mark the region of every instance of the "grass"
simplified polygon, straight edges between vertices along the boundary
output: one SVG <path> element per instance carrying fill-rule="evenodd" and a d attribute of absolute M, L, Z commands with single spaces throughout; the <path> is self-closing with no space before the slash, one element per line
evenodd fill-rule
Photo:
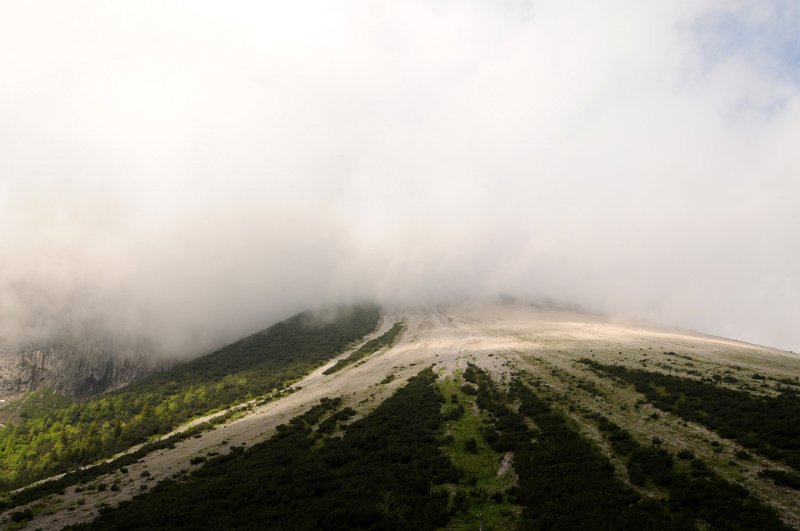
<path fill-rule="evenodd" d="M 22 419 L 32 418 L 46 414 L 54 410 L 70 406 L 73 402 L 70 398 L 56 393 L 51 388 L 43 388 L 28 393 L 19 400 L 15 400 L 4 404 L 0 408 L 0 423 L 8 425 L 16 422 Z"/>
<path fill-rule="evenodd" d="M 443 450 L 455 466 L 465 471 L 464 478 L 458 485 L 451 486 L 451 493 L 462 492 L 469 497 L 470 505 L 467 511 L 453 514 L 447 529 L 475 529 L 481 522 L 485 530 L 514 528 L 522 508 L 507 501 L 497 502 L 490 497 L 494 494 L 503 493 L 515 484 L 515 476 L 512 466 L 503 478 L 497 478 L 497 472 L 503 459 L 503 455 L 495 451 L 486 443 L 481 434 L 481 429 L 488 421 L 486 414 L 479 411 L 475 403 L 475 396 L 464 393 L 461 389 L 462 382 L 461 372 L 457 371 L 451 375 L 438 381 L 439 390 L 445 398 L 443 414 L 446 419 L 461 403 L 465 413 L 458 418 L 446 421 L 444 428 L 447 443 Z M 470 452 L 465 447 L 466 441 L 471 439 L 476 442 L 476 452 Z M 452 401 L 454 394 L 457 398 L 458 404 Z"/>

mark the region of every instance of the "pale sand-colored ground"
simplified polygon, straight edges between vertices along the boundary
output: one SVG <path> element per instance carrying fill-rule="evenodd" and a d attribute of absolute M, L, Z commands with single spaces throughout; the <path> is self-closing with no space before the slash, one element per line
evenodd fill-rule
<path fill-rule="evenodd" d="M 268 437 L 277 425 L 306 410 L 321 398 L 341 396 L 361 414 L 368 413 L 421 368 L 434 364 L 441 372 L 450 372 L 472 360 L 501 378 L 512 370 L 521 368 L 544 381 L 556 392 L 611 417 L 640 434 L 667 429 L 666 445 L 678 448 L 690 441 L 694 447 L 714 437 L 696 425 L 685 426 L 666 415 L 643 426 L 638 414 L 619 414 L 610 403 L 632 405 L 635 394 L 597 377 L 575 361 L 591 355 L 602 361 L 612 361 L 634 366 L 643 359 L 674 361 L 663 354 L 670 350 L 691 356 L 700 369 L 709 370 L 725 367 L 746 375 L 756 372 L 779 377 L 800 377 L 800 358 L 795 354 L 684 331 L 669 330 L 610 320 L 602 317 L 512 304 L 498 304 L 387 311 L 377 335 L 402 318 L 408 329 L 394 348 L 370 356 L 365 361 L 328 376 L 321 374 L 331 363 L 314 371 L 295 386 L 296 392 L 254 409 L 241 418 L 179 443 L 173 449 L 156 451 L 130 467 L 127 475 L 117 472 L 95 479 L 90 483 L 119 483 L 120 491 L 77 492 L 70 486 L 64 494 L 44 501 L 38 515 L 25 528 L 59 529 L 64 526 L 94 519 L 99 504 L 114 506 L 140 492 L 140 485 L 151 486 L 183 470 L 191 470 L 190 457 L 215 452 L 226 453 L 230 446 L 251 445 Z M 797 526 L 796 515 L 800 514 L 800 495 L 756 478 L 756 467 L 767 462 L 759 460 L 749 468 L 731 470 L 730 475 L 776 505 L 786 520 Z M 604 400 L 580 395 L 584 392 L 571 382 L 573 376 L 594 381 L 608 393 Z M 585 433 L 603 445 L 595 430 L 578 413 L 573 417 Z M 386 385 L 379 383 L 391 372 L 398 377 Z M 704 458 L 710 453 L 701 448 L 697 453 Z M 152 474 L 148 479 L 140 476 L 145 470 Z"/>

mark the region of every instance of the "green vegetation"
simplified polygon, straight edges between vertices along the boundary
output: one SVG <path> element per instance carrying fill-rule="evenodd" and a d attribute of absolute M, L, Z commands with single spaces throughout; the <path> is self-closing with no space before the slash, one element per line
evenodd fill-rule
<path fill-rule="evenodd" d="M 230 411 L 206 422 L 196 425 L 189 429 L 162 439 L 149 442 L 143 445 L 133 452 L 125 454 L 115 459 L 100 463 L 90 467 L 77 469 L 67 473 L 57 479 L 40 483 L 15 492 L 4 498 L 0 498 L 0 511 L 19 506 L 44 497 L 51 494 L 63 494 L 65 487 L 78 483 L 84 483 L 94 478 L 118 469 L 123 473 L 129 472 L 126 466 L 132 464 L 151 452 L 161 449 L 173 447 L 179 441 L 196 435 L 239 414 L 237 411 Z M 150 473 L 144 470 L 141 477 L 149 477 Z M 76 491 L 81 488 L 77 486 Z"/>
<path fill-rule="evenodd" d="M 668 491 L 668 499 L 664 506 L 674 528 L 692 529 L 701 521 L 704 527 L 714 529 L 789 529 L 780 520 L 772 509 L 764 505 L 752 496 L 742 487 L 724 480 L 710 470 L 703 462 L 685 451 L 680 457 L 689 463 L 688 471 L 682 471 L 668 451 L 655 445 L 647 446 L 640 444 L 626 431 L 604 417 L 597 415 L 598 427 L 607 437 L 616 453 L 625 459 L 630 480 L 634 485 L 660 488 Z"/>
<path fill-rule="evenodd" d="M 405 329 L 405 324 L 401 321 L 396 323 L 386 332 L 380 336 L 369 341 L 351 354 L 347 358 L 337 361 L 335 365 L 325 370 L 324 374 L 328 375 L 338 371 L 349 365 L 354 363 L 379 350 L 385 347 L 391 347 L 399 337 Z"/>
<path fill-rule="evenodd" d="M 55 409 L 67 407 L 72 404 L 72 400 L 67 397 L 56 393 L 51 388 L 43 388 L 36 391 L 29 392 L 23 399 L 4 404 L 0 409 L 0 423 L 9 424 L 22 420 L 43 415 Z"/>
<path fill-rule="evenodd" d="M 518 379 L 512 380 L 508 394 L 499 391 L 487 374 L 471 365 L 464 376 L 478 386 L 477 403 L 491 414 L 494 423 L 484 428 L 484 436 L 496 451 L 513 451 L 515 468 L 519 478 L 515 500 L 525 508 L 518 528 L 528 529 L 787 529 L 773 510 L 752 497 L 744 488 L 724 480 L 710 471 L 705 464 L 688 452 L 681 453 L 686 464 L 677 465 L 671 454 L 661 448 L 661 439 L 654 437 L 652 446 L 641 445 L 629 434 L 603 417 L 595 416 L 601 431 L 609 440 L 615 452 L 623 458 L 632 484 L 662 493 L 658 498 L 645 497 L 615 477 L 613 466 L 602 454 L 572 428 L 569 421 Z M 517 404 L 517 412 L 508 406 Z"/>
<path fill-rule="evenodd" d="M 481 434 L 486 423 L 491 423 L 487 414 L 476 407 L 474 394 L 464 394 L 460 388 L 461 377 L 457 374 L 439 381 L 439 386 L 443 395 L 450 397 L 443 407 L 444 428 L 443 433 L 444 450 L 456 468 L 464 471 L 459 482 L 448 487 L 452 494 L 450 529 L 476 529 L 482 525 L 484 529 L 513 529 L 522 509 L 511 500 L 516 478 L 513 470 L 511 455 L 506 456 L 494 450 L 483 438 Z M 504 472 L 497 475 L 502 467 Z M 475 389 L 470 385 L 469 390 Z"/>
<path fill-rule="evenodd" d="M 756 396 L 705 382 L 659 373 L 627 368 L 615 365 L 605 365 L 585 358 L 583 362 L 599 373 L 610 375 L 631 384 L 659 409 L 678 415 L 686 420 L 699 423 L 718 433 L 722 437 L 730 439 L 769 458 L 783 461 L 796 470 L 800 470 L 800 393 L 786 388 L 779 396 Z"/>
<path fill-rule="evenodd" d="M 764 469 L 759 474 L 759 476 L 771 479 L 776 485 L 789 487 L 793 489 L 800 490 L 800 474 L 788 471 L 769 469 Z"/>
<path fill-rule="evenodd" d="M 5 490 L 112 455 L 144 441 L 153 435 L 166 433 L 187 420 L 278 389 L 299 378 L 313 367 L 336 355 L 376 327 L 380 310 L 375 306 L 359 306 L 338 312 L 333 320 L 321 321 L 308 313 L 300 314 L 203 357 L 151 376 L 116 392 L 82 403 L 35 415 L 16 425 L 0 431 L 0 491 Z"/>
<path fill-rule="evenodd" d="M 277 428 L 275 436 L 248 449 L 233 445 L 225 456 L 212 452 L 185 458 L 199 468 L 174 474 L 173 479 L 141 486 L 141 493 L 118 508 L 100 507 L 98 519 L 80 529 L 431 529 L 662 529 L 787 529 L 774 512 L 738 484 L 723 480 L 688 448 L 672 454 L 658 436 L 644 444 L 605 417 L 576 409 L 583 419 L 592 418 L 623 466 L 618 474 L 608 457 L 578 431 L 577 424 L 556 408 L 540 388 L 531 387 L 518 372 L 505 387 L 471 363 L 464 372 L 439 381 L 431 369 L 425 369 L 370 414 L 353 422 L 357 412 L 338 399 L 324 399 L 304 414 Z M 648 399 L 671 404 L 674 412 L 685 403 L 702 404 L 703 418 L 722 414 L 712 395 L 697 395 L 694 384 L 715 387 L 707 383 L 656 374 L 661 379 L 635 379 L 649 390 Z M 102 472 L 124 468 L 144 454 L 136 453 L 87 470 L 72 472 L 65 479 L 20 491 L 2 509 L 20 505 Z M 760 475 L 795 489 L 800 481 L 794 472 L 764 470 Z M 403 328 L 387 337 L 400 323 L 360 349 L 375 351 L 396 340 Z M 313 342 L 320 324 L 306 322 L 292 333 Z M 88 490 L 119 490 L 118 481 L 81 485 Z M 277 352 L 280 337 L 259 341 L 261 351 Z M 150 444 L 141 453 L 176 442 L 172 439 Z M 723 389 L 752 400 L 777 400 Z M 311 354 L 301 354 L 306 363 L 321 363 Z M 607 366 L 592 364 L 593 368 L 606 374 Z M 18 510 L 21 523 L 31 515 Z M 737 458 L 747 460 L 753 457 L 740 451 Z M 196 435 L 191 431 L 175 436 L 181 438 Z M 588 392 L 597 387 L 577 384 Z M 612 367 L 615 376 L 628 374 Z"/>
<path fill-rule="evenodd" d="M 465 378 L 478 385 L 477 404 L 491 415 L 494 422 L 483 429 L 484 437 L 496 452 L 514 452 L 514 467 L 520 481 L 513 497 L 524 508 L 518 529 L 667 529 L 671 528 L 662 508 L 655 502 L 646 500 L 616 477 L 609 461 L 588 442 L 572 429 L 564 416 L 550 408 L 548 404 L 517 379 L 513 380 L 508 394 L 499 391 L 487 374 L 472 364 L 465 373 Z M 519 403 L 518 412 L 508 406 L 511 402 Z M 534 431 L 529 425 L 530 421 L 537 427 Z"/>
<path fill-rule="evenodd" d="M 98 529 L 337 529 L 434 529 L 447 523 L 448 493 L 440 485 L 458 480 L 459 473 L 438 448 L 442 397 L 434 385 L 435 375 L 427 368 L 411 380 L 371 414 L 351 424 L 342 438 L 329 439 L 317 450 L 313 441 L 323 436 L 312 428 L 332 413 L 339 405 L 339 399 L 323 402 L 305 414 L 280 427 L 272 438 L 247 450 L 233 447 L 230 454 L 211 459 L 183 483 L 162 482 L 148 493 L 103 514 L 85 528 Z"/>

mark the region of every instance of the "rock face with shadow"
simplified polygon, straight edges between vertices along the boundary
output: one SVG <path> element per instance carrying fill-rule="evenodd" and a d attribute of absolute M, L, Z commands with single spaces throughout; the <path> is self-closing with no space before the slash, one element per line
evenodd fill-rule
<path fill-rule="evenodd" d="M 164 362 L 159 361 L 152 346 L 144 342 L 126 342 L 106 340 L 87 340 L 56 339 L 48 341 L 13 345 L 0 343 L 0 400 L 48 386 L 57 393 L 80 399 L 90 397 L 126 385 L 164 366 Z"/>

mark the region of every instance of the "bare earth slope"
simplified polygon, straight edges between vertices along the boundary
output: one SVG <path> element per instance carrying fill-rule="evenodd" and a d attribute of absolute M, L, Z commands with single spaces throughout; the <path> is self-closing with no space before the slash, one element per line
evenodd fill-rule
<path fill-rule="evenodd" d="M 641 397 L 630 387 L 597 375 L 578 360 L 583 358 L 670 373 L 699 378 L 711 374 L 731 375 L 729 386 L 763 394 L 775 393 L 776 380 L 800 378 L 800 357 L 792 353 L 679 330 L 670 330 L 614 321 L 602 317 L 509 304 L 388 311 L 376 336 L 400 320 L 405 320 L 407 330 L 394 347 L 376 353 L 329 376 L 322 373 L 337 360 L 319 368 L 295 385 L 296 392 L 270 403 L 253 408 L 245 416 L 177 444 L 174 448 L 155 451 L 123 472 L 110 473 L 90 483 L 119 484 L 119 490 L 88 491 L 71 486 L 63 494 L 32 503 L 36 515 L 24 529 L 53 529 L 93 519 L 104 505 L 114 506 L 164 479 L 196 467 L 189 460 L 213 452 L 226 453 L 230 446 L 251 445 L 268 437 L 276 427 L 325 397 L 341 396 L 362 415 L 369 412 L 420 369 L 433 364 L 442 374 L 465 368 L 468 362 L 476 363 L 501 380 L 514 370 L 523 370 L 543 380 L 555 396 L 561 396 L 559 404 L 580 427 L 584 434 L 607 451 L 606 444 L 587 415 L 597 411 L 645 440 L 657 435 L 671 452 L 689 447 L 725 478 L 741 483 L 759 497 L 774 506 L 787 523 L 800 529 L 800 491 L 780 487 L 756 475 L 763 467 L 786 468 L 760 457 L 732 465 L 732 456 L 741 448 L 701 427 L 668 414 L 651 415 L 653 406 L 637 404 Z M 763 375 L 765 379 L 752 384 L 752 374 Z M 0 514 L 0 524 L 10 516 Z"/>

